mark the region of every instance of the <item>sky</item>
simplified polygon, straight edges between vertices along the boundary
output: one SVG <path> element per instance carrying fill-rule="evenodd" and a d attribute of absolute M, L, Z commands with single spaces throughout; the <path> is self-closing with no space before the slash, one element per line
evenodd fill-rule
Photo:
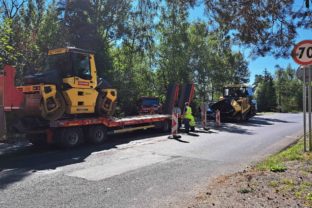
<path fill-rule="evenodd" d="M 268 55 L 264 57 L 259 57 L 255 59 L 252 59 L 248 57 L 249 52 L 248 48 L 240 49 L 240 50 L 245 56 L 245 57 L 249 64 L 250 76 L 250 83 L 251 85 L 254 81 L 255 75 L 258 74 L 263 74 L 264 69 L 267 69 L 273 76 L 275 71 L 275 66 L 278 65 L 282 67 L 282 68 L 286 68 L 289 64 L 294 68 L 298 68 L 300 66 L 296 63 L 295 63 L 291 57 L 287 58 L 283 58 L 277 59 L 272 56 Z M 200 19 L 205 19 L 204 12 L 204 5 L 203 5 L 196 7 L 190 11 L 190 15 L 189 17 L 190 21 L 192 21 Z M 297 43 L 303 40 L 312 39 L 312 29 L 310 30 L 306 30 L 300 29 L 296 38 L 296 43 Z M 295 3 L 294 7 L 296 8 L 300 8 L 304 2 L 303 0 L 295 0 Z"/>

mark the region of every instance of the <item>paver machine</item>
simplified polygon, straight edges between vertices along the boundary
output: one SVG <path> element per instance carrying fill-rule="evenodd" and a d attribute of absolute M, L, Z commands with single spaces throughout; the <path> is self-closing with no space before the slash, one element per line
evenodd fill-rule
<path fill-rule="evenodd" d="M 247 85 L 243 84 L 238 84 L 234 85 L 228 85 L 224 87 L 223 91 L 223 95 L 218 102 L 217 102 L 210 106 L 210 107 L 215 113 L 218 109 L 220 112 L 220 116 L 221 120 L 226 121 L 226 120 L 231 121 L 239 121 L 237 122 L 245 121 L 252 117 L 256 114 L 256 107 L 252 100 L 253 91 L 252 88 Z"/>

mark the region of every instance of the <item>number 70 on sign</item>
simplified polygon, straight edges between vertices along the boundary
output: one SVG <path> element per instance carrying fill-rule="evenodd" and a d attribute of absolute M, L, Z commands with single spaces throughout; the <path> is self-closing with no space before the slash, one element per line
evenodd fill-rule
<path fill-rule="evenodd" d="M 305 40 L 303 41 L 302 41 L 297 44 L 296 45 L 292 52 L 292 56 L 295 62 L 301 65 L 308 65 L 312 64 L 312 40 Z"/>

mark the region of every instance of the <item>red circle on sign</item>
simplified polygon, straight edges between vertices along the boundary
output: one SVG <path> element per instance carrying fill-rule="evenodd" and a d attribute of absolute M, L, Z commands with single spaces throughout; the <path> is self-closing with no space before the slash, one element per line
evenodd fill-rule
<path fill-rule="evenodd" d="M 303 41 L 302 41 L 297 44 L 296 45 L 292 52 L 292 56 L 295 62 L 301 65 L 308 65 L 312 64 L 312 59 L 309 61 L 308 62 L 302 61 L 298 58 L 296 52 L 300 46 L 304 45 L 305 44 L 311 44 L 312 47 L 312 40 L 305 40 Z"/>

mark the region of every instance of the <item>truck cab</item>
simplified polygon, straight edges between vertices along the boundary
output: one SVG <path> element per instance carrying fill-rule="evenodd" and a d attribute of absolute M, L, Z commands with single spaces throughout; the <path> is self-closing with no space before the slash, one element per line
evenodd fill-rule
<path fill-rule="evenodd" d="M 139 99 L 138 106 L 139 110 L 139 114 L 154 114 L 161 113 L 161 106 L 160 101 L 158 97 L 142 97 Z"/>

